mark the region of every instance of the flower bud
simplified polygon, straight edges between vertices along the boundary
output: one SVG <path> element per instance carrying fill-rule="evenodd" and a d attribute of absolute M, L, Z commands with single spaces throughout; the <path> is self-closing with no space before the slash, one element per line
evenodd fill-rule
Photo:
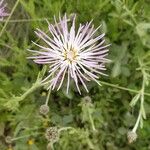
<path fill-rule="evenodd" d="M 48 106 L 44 104 L 45 105 L 41 105 L 40 108 L 40 113 L 44 115 L 47 115 L 49 111 L 49 107 Z"/>
<path fill-rule="evenodd" d="M 57 128 L 58 127 L 51 127 L 47 129 L 45 135 L 46 138 L 49 142 L 54 143 L 58 141 L 59 139 L 59 132 Z"/>
<path fill-rule="evenodd" d="M 8 136 L 6 136 L 5 141 L 7 144 L 11 144 L 12 142 L 12 137 Z"/>
<path fill-rule="evenodd" d="M 83 98 L 84 102 L 87 103 L 92 103 L 91 97 L 87 96 Z"/>
<path fill-rule="evenodd" d="M 137 137 L 137 136 L 136 132 L 130 131 L 127 133 L 127 138 L 129 143 L 132 143 L 136 141 Z"/>

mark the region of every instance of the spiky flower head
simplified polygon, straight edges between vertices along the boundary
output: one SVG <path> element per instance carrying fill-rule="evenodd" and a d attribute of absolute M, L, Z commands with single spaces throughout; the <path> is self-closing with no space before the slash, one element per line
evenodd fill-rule
<path fill-rule="evenodd" d="M 6 136 L 5 141 L 7 144 L 11 144 L 12 142 L 12 137 L 10 136 Z"/>
<path fill-rule="evenodd" d="M 5 7 L 6 9 L 7 4 L 3 4 L 4 0 L 0 0 L 0 20 L 3 20 L 3 17 L 10 15 L 9 14 L 5 12 Z"/>
<path fill-rule="evenodd" d="M 99 75 L 106 75 L 102 72 L 106 69 L 104 64 L 110 61 L 105 58 L 108 54 L 108 46 L 110 45 L 105 45 L 105 40 L 104 38 L 105 34 L 101 34 L 97 37 L 96 34 L 100 26 L 94 30 L 94 25 L 92 25 L 92 21 L 83 25 L 80 24 L 79 28 L 76 31 L 75 26 L 75 22 L 76 16 L 73 17 L 71 27 L 69 28 L 68 18 L 65 14 L 63 18 L 59 17 L 59 23 L 54 16 L 55 25 L 48 23 L 48 28 L 51 36 L 44 32 L 39 29 L 35 30 L 36 35 L 45 42 L 45 45 L 43 46 L 33 42 L 40 49 L 39 51 L 35 50 L 28 50 L 36 54 L 29 58 L 34 60 L 35 63 L 42 64 L 49 64 L 49 73 L 47 77 L 43 81 L 44 84 L 48 84 L 48 89 L 53 89 L 57 87 L 57 90 L 59 90 L 65 81 L 68 93 L 69 88 L 71 79 L 73 79 L 78 90 L 81 95 L 80 86 L 79 84 L 82 84 L 88 93 L 88 90 L 85 81 L 90 81 L 92 80 L 98 83 Z"/>
<path fill-rule="evenodd" d="M 47 115 L 49 111 L 49 107 L 45 104 L 43 105 L 41 105 L 40 108 L 40 113 L 44 115 Z"/>
<path fill-rule="evenodd" d="M 127 137 L 129 144 L 135 142 L 137 138 L 137 133 L 133 131 L 130 131 L 127 133 Z"/>
<path fill-rule="evenodd" d="M 52 143 L 54 143 L 58 141 L 59 139 L 59 132 L 57 127 L 50 127 L 46 129 L 46 131 L 45 136 L 48 141 Z"/>

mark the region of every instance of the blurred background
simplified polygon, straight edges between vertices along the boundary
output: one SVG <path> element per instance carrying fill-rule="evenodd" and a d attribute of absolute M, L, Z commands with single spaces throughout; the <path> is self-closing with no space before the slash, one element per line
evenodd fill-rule
<path fill-rule="evenodd" d="M 0 22 L 0 150 L 44 150 L 48 149 L 63 150 L 150 150 L 150 122 L 149 118 L 150 114 L 150 88 L 149 84 L 150 74 L 150 0 L 6 0 L 7 6 L 6 11 L 11 15 Z M 31 41 L 38 40 L 34 32 L 37 27 L 46 32 L 48 31 L 48 26 L 45 19 L 49 19 L 49 22 L 54 23 L 54 14 L 58 19 L 59 13 L 63 16 L 66 12 L 69 17 L 75 13 L 77 16 L 77 26 L 81 23 L 83 24 L 92 20 L 95 27 L 102 25 L 98 32 L 99 34 L 105 32 L 107 43 L 111 43 L 110 50 L 108 58 L 112 60 L 111 64 L 107 64 L 107 71 L 108 77 L 100 76 L 102 87 L 93 82 L 88 83 L 89 94 L 84 91 L 80 96 L 74 87 L 72 87 L 68 96 L 65 92 L 65 88 L 58 91 L 52 91 L 48 105 L 50 110 L 45 116 L 40 113 L 40 106 L 45 103 L 48 92 L 44 87 L 34 86 L 38 79 L 39 81 L 43 72 L 39 74 L 43 67 L 25 58 L 31 54 L 27 50 L 28 48 L 33 49 L 35 48 Z M 133 128 L 140 112 L 142 114 L 136 131 L 137 137 L 136 141 L 127 135 Z M 53 146 L 49 144 L 53 141 Z M 37 79 L 38 73 L 40 77 Z"/>

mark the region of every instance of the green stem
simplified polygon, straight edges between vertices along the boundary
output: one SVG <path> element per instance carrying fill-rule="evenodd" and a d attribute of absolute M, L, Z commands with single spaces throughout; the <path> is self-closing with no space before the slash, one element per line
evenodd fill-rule
<path fill-rule="evenodd" d="M 131 18 L 134 24 L 135 24 L 136 26 L 137 22 L 135 18 L 132 13 L 125 4 L 124 2 L 123 4 L 124 8 Z"/>
<path fill-rule="evenodd" d="M 93 131 L 97 131 L 96 130 L 93 119 L 89 110 L 88 108 L 88 113 L 90 121 L 92 128 Z"/>
<path fill-rule="evenodd" d="M 59 129 L 58 132 L 59 132 L 70 129 L 72 129 L 76 130 L 72 127 L 63 127 Z"/>
<path fill-rule="evenodd" d="M 143 81 L 142 86 L 141 92 L 140 96 L 141 94 L 140 98 L 141 96 L 140 101 L 140 108 L 138 117 L 134 127 L 132 130 L 133 132 L 137 132 L 136 131 L 139 125 L 140 121 L 142 118 L 142 114 L 144 107 L 143 103 L 144 105 L 144 94 L 145 84 L 145 80 L 143 76 Z"/>
<path fill-rule="evenodd" d="M 32 86 L 32 87 L 25 92 L 20 98 L 19 96 L 19 101 L 22 101 L 23 100 L 29 95 L 37 89 L 42 86 L 41 82 L 40 81 L 36 81 Z"/>
<path fill-rule="evenodd" d="M 48 104 L 50 97 L 51 91 L 51 87 L 48 92 L 48 94 L 46 100 L 45 105 L 49 105 Z"/>
<path fill-rule="evenodd" d="M 114 84 L 109 83 L 104 81 L 100 81 L 101 84 L 105 85 L 119 89 L 131 92 L 135 93 L 139 93 L 139 91 L 137 90 L 132 89 L 124 87 Z M 150 96 L 150 93 L 148 93 L 144 92 L 144 95 L 149 96 Z"/>
<path fill-rule="evenodd" d="M 85 139 L 87 140 L 87 144 L 88 144 L 90 149 L 94 149 L 94 145 L 93 144 L 89 138 Z"/>
<path fill-rule="evenodd" d="M 144 94 L 146 82 L 146 74 L 145 69 L 143 69 L 142 65 L 143 67 L 143 63 L 139 57 L 138 60 L 140 67 L 143 77 L 142 88 L 141 87 L 140 98 L 140 108 L 138 117 L 134 127 L 132 131 L 135 132 L 136 132 L 137 129 L 139 125 L 141 119 L 144 118 L 145 120 L 146 117 L 144 107 Z"/>
<path fill-rule="evenodd" d="M 43 133 L 37 133 L 35 134 L 31 134 L 18 137 L 13 138 L 12 141 L 14 141 L 25 138 L 36 135 L 39 135 Z"/>
<path fill-rule="evenodd" d="M 54 146 L 52 142 L 50 142 L 50 147 L 51 149 L 49 150 L 54 150 Z"/>
<path fill-rule="evenodd" d="M 139 111 L 139 114 L 136 122 L 133 129 L 132 130 L 135 134 L 136 132 L 136 131 L 139 125 L 141 118 L 141 111 Z"/>

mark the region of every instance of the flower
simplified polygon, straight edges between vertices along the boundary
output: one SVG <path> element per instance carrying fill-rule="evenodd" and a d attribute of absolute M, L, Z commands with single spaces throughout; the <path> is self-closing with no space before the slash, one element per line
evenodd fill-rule
<path fill-rule="evenodd" d="M 29 144 L 27 145 L 33 145 L 34 143 L 34 139 L 29 139 L 27 143 Z"/>
<path fill-rule="evenodd" d="M 0 3 L 0 20 L 3 20 L 3 17 L 10 15 L 9 14 L 5 12 L 5 7 L 6 9 L 7 4 L 5 4 L 3 5 L 4 0 L 1 0 Z"/>
<path fill-rule="evenodd" d="M 84 25 L 80 25 L 76 33 L 75 28 L 75 22 L 76 16 L 73 17 L 70 29 L 66 13 L 62 19 L 59 15 L 59 24 L 54 16 L 55 25 L 48 23 L 48 27 L 51 37 L 46 33 L 38 29 L 35 32 L 37 36 L 45 42 L 46 46 L 43 46 L 33 42 L 41 51 L 33 50 L 28 49 L 36 55 L 27 58 L 33 59 L 35 63 L 44 65 L 47 64 L 49 65 L 49 73 L 47 77 L 42 81 L 44 84 L 48 84 L 48 89 L 55 89 L 57 86 L 57 90 L 59 90 L 66 79 L 67 93 L 69 89 L 71 79 L 73 79 L 78 90 L 81 95 L 80 82 L 84 87 L 87 92 L 88 92 L 87 86 L 85 81 L 90 81 L 92 80 L 96 82 L 100 85 L 98 81 L 99 75 L 107 75 L 102 72 L 106 69 L 104 64 L 110 61 L 105 58 L 108 54 L 108 49 L 109 45 L 105 45 L 105 40 L 104 38 L 105 34 L 101 34 L 96 37 L 96 33 L 100 27 L 94 29 L 94 25 L 92 25 L 92 21 Z"/>

